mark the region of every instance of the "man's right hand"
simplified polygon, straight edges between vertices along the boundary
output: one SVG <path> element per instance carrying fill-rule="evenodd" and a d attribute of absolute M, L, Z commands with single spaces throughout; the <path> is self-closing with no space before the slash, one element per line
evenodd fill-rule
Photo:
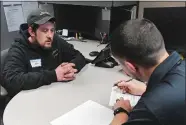
<path fill-rule="evenodd" d="M 77 69 L 72 68 L 76 65 L 72 63 L 62 63 L 62 64 L 58 66 L 55 70 L 57 78 L 57 81 L 66 81 L 73 80 L 75 78 L 75 74 L 77 71 Z"/>
<path fill-rule="evenodd" d="M 117 84 L 120 89 L 123 90 L 124 93 L 129 93 L 135 95 L 140 95 L 141 96 L 146 90 L 146 85 L 147 84 L 143 83 L 138 82 L 140 83 L 135 83 L 134 80 L 130 81 L 131 82 L 126 82 L 123 80 L 122 80 L 117 83 L 119 84 Z"/>

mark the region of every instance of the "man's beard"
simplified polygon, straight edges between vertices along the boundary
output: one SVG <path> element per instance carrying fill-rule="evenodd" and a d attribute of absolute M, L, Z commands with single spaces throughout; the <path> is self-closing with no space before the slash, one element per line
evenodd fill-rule
<path fill-rule="evenodd" d="M 51 50 L 52 48 L 52 46 L 48 47 L 42 46 L 40 47 L 44 50 Z"/>
<path fill-rule="evenodd" d="M 52 51 L 52 46 L 50 47 L 41 46 L 41 49 L 47 51 Z"/>
<path fill-rule="evenodd" d="M 52 39 L 51 42 L 51 46 L 48 47 L 47 45 L 47 47 L 43 46 L 42 47 L 36 39 L 36 42 L 35 43 L 40 46 L 41 49 L 46 50 L 52 50 Z"/>
<path fill-rule="evenodd" d="M 136 74 L 134 74 L 130 72 L 128 75 L 130 77 L 139 81 L 144 82 L 145 82 L 143 79 L 143 78 Z"/>
<path fill-rule="evenodd" d="M 144 80 L 140 77 L 135 76 L 135 79 L 142 82 L 147 82 Z"/>

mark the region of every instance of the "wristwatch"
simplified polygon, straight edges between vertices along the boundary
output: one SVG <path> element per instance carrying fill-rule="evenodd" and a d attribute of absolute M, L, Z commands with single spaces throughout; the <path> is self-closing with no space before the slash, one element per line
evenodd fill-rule
<path fill-rule="evenodd" d="M 114 110 L 114 116 L 117 114 L 122 113 L 120 112 L 126 113 L 129 117 L 129 112 L 121 107 L 120 107 Z"/>

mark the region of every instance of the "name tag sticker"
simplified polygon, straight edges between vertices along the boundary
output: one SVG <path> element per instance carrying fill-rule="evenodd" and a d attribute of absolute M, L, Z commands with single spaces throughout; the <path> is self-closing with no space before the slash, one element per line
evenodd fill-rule
<path fill-rule="evenodd" d="M 32 68 L 37 67 L 41 67 L 41 59 L 32 59 L 34 60 L 30 60 L 30 61 Z"/>

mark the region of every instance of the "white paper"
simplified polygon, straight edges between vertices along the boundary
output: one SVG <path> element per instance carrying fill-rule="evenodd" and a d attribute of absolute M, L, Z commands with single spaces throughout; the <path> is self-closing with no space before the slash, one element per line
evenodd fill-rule
<path fill-rule="evenodd" d="M 90 100 L 86 102 L 74 109 L 62 116 L 56 119 L 51 122 L 52 125 L 109 125 L 114 117 L 113 112 L 112 110 L 105 107 L 93 101 Z"/>
<path fill-rule="evenodd" d="M 23 14 L 21 5 L 16 5 L 18 6 L 8 6 L 4 7 L 4 10 L 5 14 L 8 27 L 9 32 L 19 30 L 20 24 L 24 23 Z"/>
<path fill-rule="evenodd" d="M 112 87 L 111 96 L 110 97 L 109 106 L 114 106 L 114 105 L 116 102 L 116 100 L 121 98 L 122 97 L 125 99 L 129 100 L 132 107 L 136 105 L 139 100 L 141 96 L 135 96 L 127 93 L 123 94 L 121 90 L 117 87 Z"/>
<path fill-rule="evenodd" d="M 54 16 L 54 13 L 53 4 L 39 4 L 39 8 L 44 10 L 48 12 L 53 16 Z"/>
<path fill-rule="evenodd" d="M 30 13 L 34 10 L 38 8 L 38 2 L 30 2 L 24 1 L 23 3 L 22 1 L 22 6 L 24 18 L 24 21 L 27 22 L 27 18 Z"/>
<path fill-rule="evenodd" d="M 67 29 L 63 29 L 62 34 L 62 36 L 68 36 L 68 30 Z"/>
<path fill-rule="evenodd" d="M 32 67 L 32 68 L 37 67 L 41 67 L 41 59 L 32 59 L 31 61 L 30 59 L 30 63 Z"/>
<path fill-rule="evenodd" d="M 108 10 L 102 9 L 102 20 L 108 20 L 109 22 L 110 18 L 110 10 Z"/>

